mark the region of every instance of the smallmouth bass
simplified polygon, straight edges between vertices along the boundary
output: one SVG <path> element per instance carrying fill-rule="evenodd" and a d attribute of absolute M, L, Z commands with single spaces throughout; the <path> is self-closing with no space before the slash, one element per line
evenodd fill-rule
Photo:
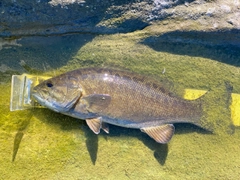
<path fill-rule="evenodd" d="M 202 98 L 195 100 L 185 100 L 174 95 L 165 88 L 161 83 L 157 81 L 138 74 L 125 71 L 100 68 L 86 68 L 84 69 L 77 69 L 49 79 L 34 87 L 32 95 L 40 104 L 54 111 L 76 118 L 86 120 L 87 124 L 92 131 L 97 134 L 102 130 L 109 133 L 109 129 L 108 124 L 129 128 L 136 128 L 146 133 L 158 143 L 168 143 L 174 134 L 175 129 L 173 123 L 191 123 L 206 129 L 209 129 L 200 122 L 203 115 Z"/>

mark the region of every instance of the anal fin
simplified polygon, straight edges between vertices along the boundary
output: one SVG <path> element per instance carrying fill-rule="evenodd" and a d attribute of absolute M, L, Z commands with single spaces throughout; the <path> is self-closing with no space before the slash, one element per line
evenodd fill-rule
<path fill-rule="evenodd" d="M 153 127 L 141 128 L 141 131 L 146 133 L 147 134 L 157 142 L 160 143 L 164 144 L 168 143 L 171 139 L 174 133 L 175 129 L 173 125 L 171 124 L 164 124 L 164 125 Z"/>

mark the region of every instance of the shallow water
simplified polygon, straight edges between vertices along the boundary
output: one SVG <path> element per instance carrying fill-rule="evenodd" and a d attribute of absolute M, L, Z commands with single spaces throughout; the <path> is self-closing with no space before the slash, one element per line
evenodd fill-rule
<path fill-rule="evenodd" d="M 146 40 L 144 32 L 142 35 L 131 33 L 123 34 L 95 36 L 91 34 L 48 37 L 33 37 L 23 38 L 17 41 L 22 46 L 14 46 L 10 48 L 4 48 L 0 51 L 1 79 L 0 87 L 2 91 L 0 97 L 0 155 L 1 166 L 0 171 L 1 179 L 143 179 L 239 179 L 240 160 L 239 156 L 240 144 L 240 132 L 237 126 L 234 134 L 223 133 L 213 134 L 189 124 L 176 124 L 176 133 L 169 144 L 163 145 L 157 143 L 139 130 L 122 128 L 110 125 L 110 134 L 102 132 L 98 136 L 92 133 L 85 122 L 56 113 L 46 109 L 33 109 L 13 112 L 9 111 L 10 88 L 11 74 L 27 73 L 53 76 L 74 69 L 82 67 L 97 66 L 124 68 L 156 78 L 164 78 L 172 83 L 175 93 L 182 95 L 184 88 L 211 90 L 216 94 L 226 81 L 232 84 L 234 93 L 240 93 L 239 80 L 240 76 L 238 67 L 239 57 L 235 53 L 239 51 L 232 51 L 230 56 L 226 48 L 222 47 L 192 46 L 188 44 L 181 46 L 181 53 L 176 53 L 177 44 L 152 43 Z M 221 119 L 230 119 L 229 114 L 213 111 L 213 117 L 217 116 Z M 22 60 L 26 63 L 25 68 L 18 63 Z M 220 110 L 229 107 L 223 107 L 221 103 L 218 104 Z"/>

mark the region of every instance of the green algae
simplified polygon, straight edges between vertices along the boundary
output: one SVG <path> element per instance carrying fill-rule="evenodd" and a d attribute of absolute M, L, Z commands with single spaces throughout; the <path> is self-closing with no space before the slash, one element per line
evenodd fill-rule
<path fill-rule="evenodd" d="M 35 109 L 13 112 L 9 111 L 10 82 L 5 81 L 0 86 L 2 90 L 1 94 L 0 125 L 0 150 L 1 156 L 0 160 L 1 166 L 0 173 L 2 179 L 133 179 L 238 179 L 240 174 L 239 169 L 240 160 L 239 156 L 240 132 L 238 127 L 234 134 L 224 133 L 212 134 L 194 126 L 181 124 L 176 126 L 176 134 L 168 145 L 158 144 L 138 130 L 128 129 L 110 126 L 110 134 L 102 133 L 98 136 L 94 136 L 83 121 L 72 118 L 53 112 L 47 109 Z M 80 48 L 64 66 L 44 74 L 54 75 L 81 67 L 98 66 L 124 68 L 160 79 L 164 78 L 172 82 L 175 87 L 201 89 L 213 91 L 212 96 L 226 94 L 225 82 L 229 82 L 233 87 L 233 92 L 240 93 L 239 81 L 240 75 L 237 67 L 199 56 L 182 55 L 161 51 L 161 46 L 155 49 L 141 42 L 149 36 L 149 32 L 139 31 L 134 33 L 97 36 Z M 207 110 L 210 116 L 209 121 L 217 118 L 229 122 L 229 108 L 223 106 L 229 103 L 226 97 L 218 99 L 215 108 Z M 23 132 L 14 163 L 12 157 L 14 153 L 14 140 L 18 132 Z M 210 51 L 205 47 L 200 47 L 194 51 L 209 52 L 214 58 L 221 53 L 217 48 Z M 181 95 L 182 91 L 175 88 L 176 92 Z M 190 45 L 183 48 L 191 48 Z M 228 57 L 223 53 L 222 56 Z"/>

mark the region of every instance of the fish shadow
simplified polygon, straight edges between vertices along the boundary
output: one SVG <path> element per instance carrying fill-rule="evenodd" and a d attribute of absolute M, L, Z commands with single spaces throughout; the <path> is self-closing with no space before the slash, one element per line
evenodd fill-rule
<path fill-rule="evenodd" d="M 126 137 L 139 139 L 141 141 L 150 149 L 154 151 L 154 155 L 155 159 L 160 163 L 158 164 L 164 165 L 165 162 L 167 157 L 168 151 L 168 145 L 166 144 L 161 144 L 157 143 L 146 134 L 141 132 L 139 129 L 132 129 L 120 127 L 112 125 L 109 125 L 110 130 L 109 135 L 102 131 L 99 135 L 98 135 L 92 132 L 87 125 L 85 121 L 77 119 L 58 113 L 56 113 L 48 109 L 37 109 L 35 115 L 35 116 L 43 122 L 47 124 L 52 124 L 57 125 L 59 126 L 61 130 L 66 131 L 76 130 L 83 131 L 86 139 L 85 142 L 92 164 L 95 165 L 97 160 L 98 149 L 98 144 L 99 136 L 103 136 L 106 140 L 110 137 L 119 138 Z"/>
<path fill-rule="evenodd" d="M 94 166 L 97 160 L 98 148 L 98 144 L 99 136 L 103 136 L 107 141 L 108 136 L 109 137 L 119 138 L 124 137 L 129 137 L 138 139 L 144 143 L 147 147 L 153 151 L 154 151 L 154 155 L 155 159 L 160 163 L 158 164 L 164 165 L 165 162 L 167 157 L 168 149 L 168 145 L 166 144 L 161 144 L 157 143 L 147 135 L 143 133 L 138 129 L 130 129 L 116 126 L 112 125 L 109 125 L 110 130 L 109 135 L 102 131 L 99 135 L 94 134 L 91 130 L 90 130 L 85 121 L 77 119 L 58 113 L 56 113 L 48 109 L 36 109 L 34 115 L 43 122 L 47 124 L 52 124 L 57 125 L 59 126 L 61 130 L 65 131 L 78 130 L 78 129 L 83 131 L 86 139 L 85 143 L 92 163 Z"/>
<path fill-rule="evenodd" d="M 53 124 L 59 126 L 60 130 L 67 131 L 77 130 L 81 131 L 82 130 L 83 131 L 86 138 L 85 142 L 92 164 L 95 165 L 97 159 L 98 145 L 98 135 L 94 134 L 87 126 L 85 121 L 74 118 L 58 113 L 52 111 L 44 108 L 45 109 L 36 109 L 34 115 L 43 122 L 47 124 Z"/>
<path fill-rule="evenodd" d="M 120 138 L 125 136 L 138 139 L 139 140 L 143 142 L 143 144 L 153 151 L 153 154 L 155 158 L 160 165 L 164 165 L 166 161 L 168 152 L 168 145 L 166 144 L 160 144 L 156 142 L 147 135 L 148 134 L 143 133 L 138 129 L 130 129 L 116 126 L 110 125 L 110 133 L 105 137 L 107 138 L 108 136 L 113 137 L 118 137 Z"/>
<path fill-rule="evenodd" d="M 167 159 L 168 151 L 168 144 L 161 144 L 156 142 L 152 139 L 146 135 L 144 134 L 138 137 L 138 139 L 142 141 L 144 144 L 146 146 L 153 151 L 154 158 L 156 159 L 159 164 L 163 166 L 165 163 Z"/>
<path fill-rule="evenodd" d="M 34 116 L 41 121 L 47 124 L 53 124 L 59 126 L 60 129 L 65 131 L 69 131 L 74 130 L 82 128 L 81 127 L 84 123 L 84 121 L 68 116 L 58 113 L 55 112 L 46 108 L 41 108 L 43 109 L 35 109 L 34 112 Z"/>
<path fill-rule="evenodd" d="M 40 109 L 34 116 L 40 116 L 37 118 L 46 123 L 59 125 L 61 130 L 66 131 L 76 130 L 78 129 L 83 131 L 86 138 L 85 143 L 92 163 L 94 166 L 97 160 L 98 146 L 98 136 L 103 136 L 107 140 L 108 137 L 120 138 L 124 137 L 135 138 L 143 142 L 143 144 L 153 151 L 153 156 L 162 167 L 164 165 L 167 159 L 168 151 L 169 149 L 168 144 L 161 144 L 156 142 L 146 134 L 142 132 L 138 129 L 134 129 L 119 127 L 120 126 L 109 125 L 110 130 L 109 135 L 102 131 L 99 135 L 94 134 L 88 127 L 85 121 L 77 119 L 57 113 L 47 109 Z M 186 123 L 181 123 L 177 124 L 174 124 L 176 130 L 174 134 L 184 134 L 188 133 L 197 132 L 201 134 L 212 134 L 212 133 L 194 125 Z"/>
<path fill-rule="evenodd" d="M 213 134 L 212 132 L 197 126 L 189 123 L 176 123 L 174 124 L 175 130 L 175 134 L 186 134 L 196 132 L 200 134 Z"/>
<path fill-rule="evenodd" d="M 153 155 L 154 157 L 161 166 L 163 166 L 167 160 L 167 159 L 169 148 L 168 144 L 162 144 L 158 143 L 146 134 L 142 132 L 138 129 L 130 129 L 116 126 L 110 125 L 109 124 L 110 129 L 110 133 L 105 137 L 111 136 L 109 137 L 117 137 L 122 138 L 120 137 L 127 136 L 133 138 L 135 138 L 143 142 L 143 144 L 153 151 Z M 186 134 L 196 132 L 200 134 L 212 134 L 212 132 L 206 130 L 194 125 L 187 123 L 176 123 L 175 125 L 174 123 L 175 129 L 175 134 Z"/>
<path fill-rule="evenodd" d="M 89 129 L 87 125 L 82 125 L 82 128 L 85 134 L 86 139 L 85 142 L 90 158 L 93 165 L 95 165 L 95 164 L 97 160 L 98 144 L 98 135 L 94 133 Z"/>

